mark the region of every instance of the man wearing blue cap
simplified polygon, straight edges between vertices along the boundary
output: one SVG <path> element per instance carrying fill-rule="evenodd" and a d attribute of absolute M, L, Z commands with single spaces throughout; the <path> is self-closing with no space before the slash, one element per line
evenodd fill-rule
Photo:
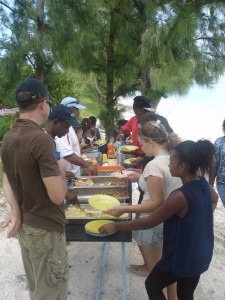
<path fill-rule="evenodd" d="M 51 110 L 51 111 L 49 115 L 48 120 L 44 129 L 47 133 L 51 135 L 54 140 L 56 136 L 60 138 L 66 135 L 69 131 L 70 126 L 76 127 L 80 127 L 82 125 L 74 119 L 74 115 L 71 109 L 61 104 L 56 106 Z M 67 201 L 67 205 L 72 204 L 79 204 L 79 202 L 77 198 L 76 191 L 75 189 L 70 189 L 68 188 L 65 198 Z M 62 171 L 66 171 L 66 161 L 64 158 L 63 159 L 58 151 L 56 154 L 59 166 Z M 66 176 L 70 177 L 71 175 L 74 176 L 73 172 L 72 174 L 67 174 L 71 172 L 66 172 Z"/>
<path fill-rule="evenodd" d="M 80 166 L 88 169 L 93 175 L 97 175 L 97 170 L 95 166 L 91 163 L 88 162 L 83 159 L 82 160 L 79 142 L 73 126 L 69 127 L 69 131 L 65 136 L 60 138 L 56 137 L 55 139 L 57 151 L 61 153 L 62 157 L 64 157 L 67 162 L 67 171 L 69 171 L 73 172 L 76 177 L 80 177 Z M 82 109 L 86 109 L 86 107 L 80 104 L 78 100 L 76 98 L 70 97 L 65 97 L 61 102 L 61 104 L 65 106 L 70 108 L 73 111 L 75 120 L 77 120 L 79 115 L 79 110 Z"/>

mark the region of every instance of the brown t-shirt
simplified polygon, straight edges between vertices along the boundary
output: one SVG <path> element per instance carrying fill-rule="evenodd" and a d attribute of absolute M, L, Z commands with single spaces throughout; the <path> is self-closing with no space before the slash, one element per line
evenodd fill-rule
<path fill-rule="evenodd" d="M 44 184 L 42 178 L 54 176 L 58 176 L 60 173 L 56 157 L 56 152 L 54 142 L 51 136 L 43 131 L 39 126 L 39 125 L 29 120 L 22 119 L 18 119 L 11 130 L 5 134 L 2 145 L 1 154 L 3 167 L 3 171 L 7 174 L 8 179 L 12 189 L 19 202 L 22 213 L 23 223 L 35 227 L 58 232 L 63 232 L 65 228 L 65 217 L 63 204 L 58 206 L 51 201 L 48 195 Z"/>

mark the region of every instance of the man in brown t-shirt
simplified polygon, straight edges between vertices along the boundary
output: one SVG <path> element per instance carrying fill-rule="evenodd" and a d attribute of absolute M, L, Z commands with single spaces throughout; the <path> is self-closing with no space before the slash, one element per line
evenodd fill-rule
<path fill-rule="evenodd" d="M 1 154 L 3 169 L 3 187 L 6 198 L 11 208 L 11 211 L 5 220 L 4 227 L 9 226 L 8 237 L 13 237 L 17 235 L 20 246 L 30 294 L 30 299 L 58 299 L 62 300 L 67 299 L 68 292 L 67 288 L 68 274 L 68 267 L 65 238 L 65 220 L 63 204 L 67 189 L 65 177 L 60 170 L 57 162 L 54 142 L 50 135 L 46 134 L 40 126 L 48 117 L 50 110 L 47 87 L 40 81 L 32 78 L 28 78 L 20 84 L 16 91 L 16 99 L 20 112 L 20 116 L 11 130 L 5 134 L 2 145 Z"/>

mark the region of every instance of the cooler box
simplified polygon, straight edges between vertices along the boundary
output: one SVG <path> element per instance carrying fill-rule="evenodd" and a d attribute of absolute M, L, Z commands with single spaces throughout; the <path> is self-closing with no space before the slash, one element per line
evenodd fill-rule
<path fill-rule="evenodd" d="M 112 172 L 121 171 L 119 170 L 124 170 L 124 167 L 122 166 L 97 166 L 98 174 L 100 176 L 107 176 L 111 174 Z"/>

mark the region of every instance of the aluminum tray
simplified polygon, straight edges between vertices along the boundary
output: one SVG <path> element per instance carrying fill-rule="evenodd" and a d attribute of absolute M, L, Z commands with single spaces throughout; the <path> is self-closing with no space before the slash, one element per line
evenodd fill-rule
<path fill-rule="evenodd" d="M 78 179 L 85 180 L 90 179 L 94 182 L 94 186 L 100 186 L 98 187 L 107 186 L 117 186 L 115 187 L 122 186 L 128 186 L 129 184 L 129 183 L 126 179 L 122 178 L 115 177 L 111 176 L 83 176 L 76 179 Z M 77 188 L 86 188 L 91 186 L 77 186 L 73 185 Z M 110 185 L 108 184 L 111 183 Z"/>
<path fill-rule="evenodd" d="M 94 216 L 96 215 L 90 216 L 84 216 L 84 212 L 83 214 L 81 210 L 81 215 L 79 215 L 72 217 L 66 217 L 66 220 L 67 224 L 82 224 L 86 223 L 84 221 L 90 220 L 111 219 L 109 220 L 120 221 L 129 220 L 132 218 L 131 214 L 126 214 L 126 216 L 122 216 L 118 218 L 108 215 L 100 215 Z M 82 208 L 87 209 L 94 213 L 94 212 L 98 212 L 100 211 L 96 210 L 93 208 L 88 204 L 82 204 L 81 207 L 84 207 Z M 67 211 L 69 208 L 68 206 Z M 127 205 L 126 203 L 125 205 Z M 79 211 L 78 212 L 79 214 Z"/>
<path fill-rule="evenodd" d="M 124 179 L 114 177 L 102 176 L 91 176 L 87 177 L 80 177 L 80 179 L 90 179 L 94 182 L 94 186 L 78 186 L 70 185 L 70 188 L 76 189 L 77 193 L 78 199 L 81 203 L 87 203 L 88 199 L 92 196 L 98 194 L 103 194 L 110 195 L 118 199 L 120 202 L 129 203 L 131 202 L 132 194 L 131 183 Z M 112 184 L 110 185 L 106 185 L 110 183 Z"/>

